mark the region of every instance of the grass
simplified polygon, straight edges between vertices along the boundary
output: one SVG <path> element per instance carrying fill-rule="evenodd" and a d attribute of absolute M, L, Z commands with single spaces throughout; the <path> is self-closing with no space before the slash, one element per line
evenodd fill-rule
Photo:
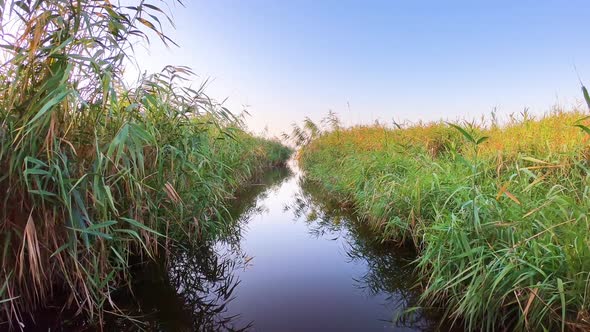
<path fill-rule="evenodd" d="M 117 309 L 110 296 L 111 292 L 128 281 L 128 263 L 131 256 L 150 257 L 165 254 L 171 242 L 189 239 L 197 241 L 220 232 L 227 215 L 226 205 L 233 193 L 259 171 L 285 162 L 291 152 L 278 142 L 254 137 L 243 129 L 241 119 L 205 94 L 203 87 L 191 88 L 187 82 L 195 77 L 187 67 L 166 67 L 160 74 L 146 75 L 135 86 L 128 86 L 121 80 L 125 60 L 133 60 L 132 48 L 138 40 L 154 36 L 170 44 L 159 23 L 168 18 L 160 8 L 141 1 L 130 7 L 114 5 L 106 1 L 49 1 L 1 1 L 3 59 L 5 63 L 0 69 L 0 258 L 0 319 L 15 329 L 24 321 L 24 315 L 47 303 L 58 291 L 68 294 L 67 306 L 78 308 L 92 321 L 101 321 L 105 306 Z"/>
<path fill-rule="evenodd" d="M 590 232 L 590 199 L 590 174 L 588 138 L 585 113 L 576 110 L 569 112 L 555 110 L 537 119 L 525 113 L 502 124 L 494 118 L 468 123 L 420 123 L 391 129 L 381 125 L 341 128 L 333 115 L 327 130 L 310 130 L 308 125 L 296 129 L 293 136 L 303 145 L 298 156 L 306 175 L 346 202 L 353 203 L 360 214 L 367 216 L 372 226 L 379 231 L 381 238 L 415 246 L 420 253 L 415 264 L 424 277 L 420 282 L 423 290 L 421 304 L 443 308 L 447 317 L 463 324 L 467 330 L 528 330 L 532 331 L 585 330 L 590 329 Z"/>

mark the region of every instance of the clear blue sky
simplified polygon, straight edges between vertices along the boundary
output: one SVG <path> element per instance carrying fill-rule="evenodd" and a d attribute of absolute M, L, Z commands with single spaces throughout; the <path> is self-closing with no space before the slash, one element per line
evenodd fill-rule
<path fill-rule="evenodd" d="M 184 8 L 178 5 L 170 6 L 177 28 L 168 34 L 182 47 L 167 50 L 154 39 L 148 51 L 139 50 L 138 57 L 142 69 L 152 72 L 161 69 L 165 64 L 188 65 L 203 79 L 209 77 L 213 80 L 208 89 L 210 95 L 219 100 L 229 96 L 227 105 L 238 112 L 245 103 L 251 115 L 248 121 L 249 128 L 259 133 L 266 125 L 274 135 L 289 129 L 291 123 L 308 116 L 318 120 L 331 109 L 339 114 L 346 124 L 399 120 L 426 120 L 470 118 L 489 112 L 497 105 L 499 114 L 518 112 L 527 106 L 535 113 L 543 113 L 557 103 L 567 106 L 581 100 L 580 88 L 574 68 L 575 63 L 581 78 L 590 84 L 590 1 L 267 1 L 203 1 L 187 0 Z"/>

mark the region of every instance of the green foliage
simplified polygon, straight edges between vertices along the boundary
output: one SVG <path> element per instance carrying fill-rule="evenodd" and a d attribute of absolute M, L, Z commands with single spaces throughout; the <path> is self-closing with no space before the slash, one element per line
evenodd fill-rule
<path fill-rule="evenodd" d="M 301 164 L 307 176 L 344 200 L 353 203 L 360 214 L 367 216 L 372 227 L 380 231 L 383 239 L 414 245 L 420 251 L 416 265 L 424 277 L 420 282 L 423 291 L 422 303 L 427 306 L 440 306 L 450 319 L 459 319 L 468 330 L 478 331 L 515 330 L 588 330 L 590 297 L 587 291 L 590 275 L 590 206 L 588 196 L 590 189 L 586 133 L 570 125 L 583 114 L 579 112 L 566 113 L 557 111 L 538 119 L 527 116 L 500 126 L 468 125 L 434 123 L 391 129 L 380 126 L 356 127 L 323 133 L 306 145 L 300 153 Z M 586 126 L 586 118 L 576 123 Z"/>
<path fill-rule="evenodd" d="M 161 73 L 143 77 L 135 87 L 126 87 L 121 79 L 125 57 L 132 60 L 133 38 L 148 38 L 152 33 L 165 42 L 171 42 L 162 31 L 160 21 L 168 18 L 161 9 L 144 1 L 124 6 L 105 1 L 48 1 L 2 1 L 3 29 L 11 26 L 11 33 L 2 34 L 2 46 L 7 60 L 0 70 L 0 214 L 0 242 L 3 246 L 0 275 L 0 315 L 14 325 L 23 321 L 23 314 L 45 304 L 54 292 L 65 288 L 71 305 L 77 306 L 92 319 L 102 315 L 104 305 L 111 302 L 110 292 L 128 279 L 128 261 L 131 256 L 151 257 L 166 252 L 169 242 L 187 238 L 194 240 L 219 233 L 226 213 L 225 205 L 236 189 L 262 168 L 283 163 L 291 152 L 277 142 L 253 137 L 243 130 L 240 119 L 205 95 L 202 86 L 194 90 L 187 84 L 193 73 L 186 67 L 166 67 Z"/>
<path fill-rule="evenodd" d="M 590 135 L 590 128 L 589 128 L 585 125 L 583 123 L 590 118 L 590 116 L 586 116 L 586 117 L 580 119 L 575 122 L 574 126 L 579 128 L 586 133 Z M 581 88 L 585 100 L 589 110 L 590 110 L 590 96 L 587 89 L 583 84 Z"/>
<path fill-rule="evenodd" d="M 589 94 L 587 89 L 583 84 L 582 87 L 582 92 L 587 105 L 590 110 L 590 94 Z"/>

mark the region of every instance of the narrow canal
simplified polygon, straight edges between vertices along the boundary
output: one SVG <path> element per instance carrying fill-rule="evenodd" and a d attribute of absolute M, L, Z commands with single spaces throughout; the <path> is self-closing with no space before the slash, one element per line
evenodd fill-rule
<path fill-rule="evenodd" d="M 148 330 L 163 331 L 426 331 L 436 329 L 437 319 L 420 310 L 400 317 L 401 312 L 414 305 L 419 294 L 413 287 L 417 278 L 409 264 L 413 258 L 413 254 L 398 248 L 373 241 L 370 232 L 355 216 L 325 195 L 314 185 L 305 180 L 295 166 L 288 169 L 279 169 L 268 173 L 264 178 L 240 194 L 232 211 L 236 218 L 230 228 L 215 240 L 199 248 L 191 249 L 177 249 L 167 267 L 153 263 L 135 272 L 133 292 L 135 297 L 128 296 L 128 306 L 136 308 L 137 323 L 121 320 L 110 321 L 107 325 L 120 330 L 135 330 L 139 325 Z"/>

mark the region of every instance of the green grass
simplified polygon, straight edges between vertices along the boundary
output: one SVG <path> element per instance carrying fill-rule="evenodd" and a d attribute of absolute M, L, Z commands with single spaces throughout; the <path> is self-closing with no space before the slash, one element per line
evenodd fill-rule
<path fill-rule="evenodd" d="M 392 240 L 415 246 L 420 254 L 415 264 L 424 277 L 419 283 L 423 290 L 422 304 L 440 306 L 450 319 L 457 319 L 469 330 L 587 330 L 590 326 L 589 296 L 590 276 L 590 199 L 590 171 L 588 137 L 576 124 L 584 126 L 584 114 L 579 111 L 566 112 L 555 110 L 542 117 L 534 118 L 525 113 L 501 125 L 495 121 L 469 124 L 425 123 L 392 129 L 381 126 L 361 126 L 345 129 L 335 126 L 325 131 L 297 129 L 294 135 L 309 135 L 298 156 L 306 175 L 346 201 L 354 203 L 359 213 L 368 217 L 370 224 L 379 231 L 383 240 Z"/>
<path fill-rule="evenodd" d="M 100 321 L 105 307 L 117 308 L 110 298 L 110 292 L 128 281 L 128 261 L 131 256 L 150 257 L 166 254 L 170 242 L 214 236 L 221 230 L 227 215 L 226 205 L 235 191 L 260 170 L 284 163 L 291 151 L 278 142 L 255 137 L 244 130 L 240 119 L 205 94 L 202 87 L 190 88 L 191 70 L 185 67 L 167 67 L 159 74 L 145 76 L 134 86 L 126 86 L 122 79 L 124 59 L 133 60 L 131 49 L 136 37 L 155 36 L 170 43 L 159 26 L 167 18 L 159 8 L 139 0 L 136 7 L 121 7 L 104 1 L 49 1 L 0 2 L 6 26 L 13 26 L 15 30 L 1 36 L 7 63 L 0 68 L 0 258 L 0 322 L 7 321 L 14 329 L 26 314 L 47 303 L 55 292 L 66 291 L 69 306 L 77 307 L 92 321 Z"/>

